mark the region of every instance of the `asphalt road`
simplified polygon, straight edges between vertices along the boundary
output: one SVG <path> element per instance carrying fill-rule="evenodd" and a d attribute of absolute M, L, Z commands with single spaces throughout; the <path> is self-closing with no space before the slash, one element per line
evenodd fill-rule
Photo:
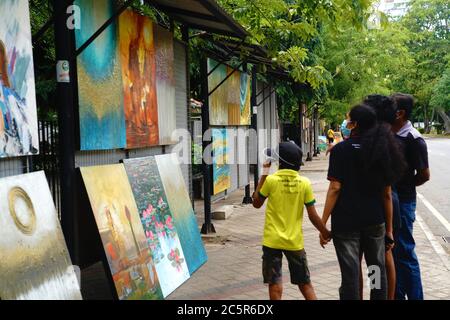
<path fill-rule="evenodd" d="M 436 236 L 450 236 L 450 230 L 448 230 L 450 223 L 450 139 L 446 138 L 431 138 L 426 140 L 428 148 L 431 177 L 430 181 L 417 189 L 418 193 L 418 212 L 424 219 Z"/>

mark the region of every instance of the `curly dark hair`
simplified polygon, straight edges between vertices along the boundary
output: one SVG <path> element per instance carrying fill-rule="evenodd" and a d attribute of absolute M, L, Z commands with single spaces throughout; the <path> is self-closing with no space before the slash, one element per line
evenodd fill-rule
<path fill-rule="evenodd" d="M 404 158 L 397 140 L 392 132 L 391 127 L 385 122 L 377 121 L 377 114 L 373 108 L 364 104 L 360 104 L 352 108 L 349 115 L 351 121 L 357 123 L 357 127 L 353 130 L 361 137 L 361 150 L 359 162 L 360 168 L 369 186 L 376 188 L 393 185 L 401 178 L 406 167 Z"/>

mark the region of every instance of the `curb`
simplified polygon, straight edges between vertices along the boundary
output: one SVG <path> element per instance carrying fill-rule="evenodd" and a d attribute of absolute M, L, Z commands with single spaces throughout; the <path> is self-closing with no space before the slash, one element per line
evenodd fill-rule
<path fill-rule="evenodd" d="M 436 239 L 434 235 L 424 221 L 419 214 L 416 213 L 416 219 L 419 225 L 425 234 L 427 238 L 431 244 L 434 250 L 441 260 L 448 271 L 450 271 L 450 258 L 449 256 L 441 245 Z"/>

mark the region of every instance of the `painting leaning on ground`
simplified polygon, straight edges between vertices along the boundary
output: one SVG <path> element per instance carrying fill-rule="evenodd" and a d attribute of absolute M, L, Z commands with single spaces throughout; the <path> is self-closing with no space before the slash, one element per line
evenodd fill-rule
<path fill-rule="evenodd" d="M 115 286 L 118 298 L 122 300 L 153 300 L 162 299 L 163 297 L 153 258 L 140 219 L 134 196 L 123 164 L 89 167 L 84 167 L 80 169 L 84 181 L 98 229 Z"/>
<path fill-rule="evenodd" d="M 201 267 L 207 260 L 207 255 L 199 232 L 198 225 L 189 195 L 176 154 L 168 154 L 164 155 L 159 155 L 155 157 L 159 172 L 164 188 L 170 210 L 174 218 L 175 225 L 183 250 L 189 270 L 191 275 Z"/>
<path fill-rule="evenodd" d="M 166 297 L 187 280 L 190 276 L 183 250 L 177 230 L 174 223 L 174 217 L 169 206 L 158 168 L 154 157 L 145 157 L 147 158 L 131 159 L 125 160 L 124 163 L 133 192 L 139 212 L 141 221 L 146 235 L 148 244 L 151 250 L 153 259 L 163 295 Z"/>
<path fill-rule="evenodd" d="M 0 228 L 1 232 L 0 243 L 0 299 L 7 300 L 80 300 L 81 296 L 79 284 L 71 262 L 45 175 L 43 171 L 29 174 L 0 179 Z"/>
<path fill-rule="evenodd" d="M 0 158 L 38 154 L 38 136 L 36 102 L 33 59 L 28 1 L 12 0 L 1 0 L 0 5 L 0 12 L 8 14 L 2 14 L 0 20 L 0 140 Z"/>

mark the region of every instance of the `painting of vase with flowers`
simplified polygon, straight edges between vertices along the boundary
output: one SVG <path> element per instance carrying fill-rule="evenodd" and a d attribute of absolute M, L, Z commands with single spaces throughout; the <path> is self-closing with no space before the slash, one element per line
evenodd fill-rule
<path fill-rule="evenodd" d="M 164 188 L 154 156 L 145 158 L 124 160 L 126 170 L 136 202 L 148 244 L 151 250 L 162 292 L 165 298 L 188 279 L 190 275 L 186 261 L 173 219 L 173 215 L 169 207 Z"/>

